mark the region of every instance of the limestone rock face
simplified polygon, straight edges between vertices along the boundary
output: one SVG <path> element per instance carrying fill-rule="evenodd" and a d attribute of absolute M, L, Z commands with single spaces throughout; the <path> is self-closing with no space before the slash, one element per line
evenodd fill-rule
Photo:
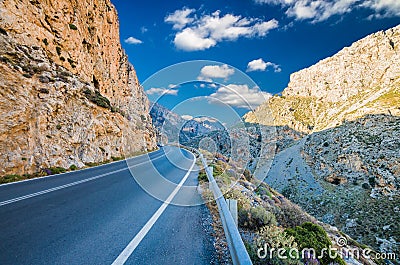
<path fill-rule="evenodd" d="M 287 88 L 283 91 L 282 96 L 275 96 L 253 112 L 248 113 L 245 117 L 246 121 L 270 125 L 288 125 L 294 129 L 304 132 L 320 131 L 340 125 L 346 120 L 355 120 L 369 114 L 386 114 L 400 116 L 400 25 L 393 28 L 375 33 L 364 38 L 343 49 L 333 56 L 325 59 L 310 67 L 292 74 Z M 267 115 L 269 110 L 273 116 Z"/>
<path fill-rule="evenodd" d="M 53 1 L 6 0 L 0 2 L 0 160 L 1 167 L 0 175 L 15 173 L 30 173 L 47 167 L 56 166 L 68 167 L 73 164 L 80 166 L 88 162 L 98 162 L 144 150 L 153 149 L 155 145 L 155 135 L 148 112 L 148 100 L 138 80 L 134 69 L 121 47 L 119 36 L 119 24 L 116 10 L 109 0 Z"/>

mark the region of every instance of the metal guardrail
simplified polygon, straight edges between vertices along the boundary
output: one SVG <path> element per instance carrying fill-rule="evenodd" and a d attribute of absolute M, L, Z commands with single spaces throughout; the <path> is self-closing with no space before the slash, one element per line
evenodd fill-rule
<path fill-rule="evenodd" d="M 227 204 L 220 189 L 219 188 L 213 176 L 212 167 L 208 167 L 207 163 L 202 154 L 196 150 L 192 150 L 199 154 L 206 172 L 210 185 L 212 191 L 218 207 L 221 220 L 224 230 L 233 263 L 235 265 L 252 265 L 252 262 L 242 240 L 234 220 L 230 212 Z"/>

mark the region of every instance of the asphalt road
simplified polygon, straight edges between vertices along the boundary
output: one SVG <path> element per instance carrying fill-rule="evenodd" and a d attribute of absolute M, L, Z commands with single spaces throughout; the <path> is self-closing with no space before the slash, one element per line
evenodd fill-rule
<path fill-rule="evenodd" d="M 79 171 L 7 185 L 0 185 L 0 264 L 166 264 L 209 264 L 213 262 L 214 250 L 210 234 L 204 230 L 203 220 L 208 214 L 207 208 L 200 204 L 201 199 L 195 187 L 197 183 L 197 173 L 193 155 L 187 151 L 173 147 L 164 147 L 158 151 L 128 160 Z M 182 205 L 196 205 L 183 207 Z"/>

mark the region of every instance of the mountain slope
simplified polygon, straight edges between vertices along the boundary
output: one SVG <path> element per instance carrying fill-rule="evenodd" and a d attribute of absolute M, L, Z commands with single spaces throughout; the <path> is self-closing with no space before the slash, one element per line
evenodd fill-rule
<path fill-rule="evenodd" d="M 325 59 L 310 67 L 292 74 L 287 88 L 282 92 L 282 96 L 275 96 L 252 112 L 245 115 L 245 121 L 269 125 L 287 125 L 298 131 L 307 132 L 319 131 L 340 125 L 346 120 L 354 120 L 369 114 L 387 114 L 400 116 L 400 96 L 399 92 L 400 82 L 400 25 L 390 29 L 372 34 L 343 49 L 333 56 Z"/>
<path fill-rule="evenodd" d="M 305 138 L 277 152 L 268 174 L 258 174 L 257 178 L 262 179 L 294 202 L 299 204 L 308 212 L 322 221 L 333 225 L 363 243 L 371 246 L 383 253 L 400 253 L 400 222 L 399 215 L 400 193 L 400 156 L 399 129 L 400 117 L 400 25 L 396 27 L 367 36 L 329 58 L 325 59 L 314 65 L 291 75 L 291 80 L 281 96 L 275 96 L 254 111 L 246 114 L 244 118 L 248 122 L 279 126 L 286 125 L 298 131 L 308 134 Z"/>
<path fill-rule="evenodd" d="M 138 81 L 134 70 L 120 44 L 118 17 L 115 9 L 109 0 L 103 1 L 69 1 L 65 0 L 51 1 L 6 0 L 0 2 L 0 88 L 1 92 L 0 107 L 0 162 L 3 166 L 0 174 L 23 173 L 31 173 L 47 167 L 59 166 L 66 167 L 73 165 L 81 166 L 88 162 L 97 162 L 155 147 L 155 137 L 148 111 L 148 100 Z"/>
<path fill-rule="evenodd" d="M 165 143 L 179 142 L 181 144 L 186 144 L 191 141 L 191 138 L 201 136 L 209 133 L 215 131 L 223 130 L 225 128 L 218 121 L 207 117 L 195 117 L 187 121 L 177 114 L 163 106 L 157 103 L 150 103 L 150 114 L 152 121 L 157 133 L 158 141 Z"/>

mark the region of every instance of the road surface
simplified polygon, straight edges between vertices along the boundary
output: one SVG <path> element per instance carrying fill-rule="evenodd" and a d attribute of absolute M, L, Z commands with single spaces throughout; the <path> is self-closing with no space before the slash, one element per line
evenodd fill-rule
<path fill-rule="evenodd" d="M 84 170 L 11 184 L 0 185 L 0 264 L 180 264 L 212 264 L 215 256 L 211 235 L 205 229 L 203 220 L 209 213 L 204 205 L 185 207 L 179 205 L 196 205 L 201 199 L 195 188 L 197 176 L 194 156 L 185 150 L 174 147 L 164 147 L 158 151 L 138 157 Z"/>

